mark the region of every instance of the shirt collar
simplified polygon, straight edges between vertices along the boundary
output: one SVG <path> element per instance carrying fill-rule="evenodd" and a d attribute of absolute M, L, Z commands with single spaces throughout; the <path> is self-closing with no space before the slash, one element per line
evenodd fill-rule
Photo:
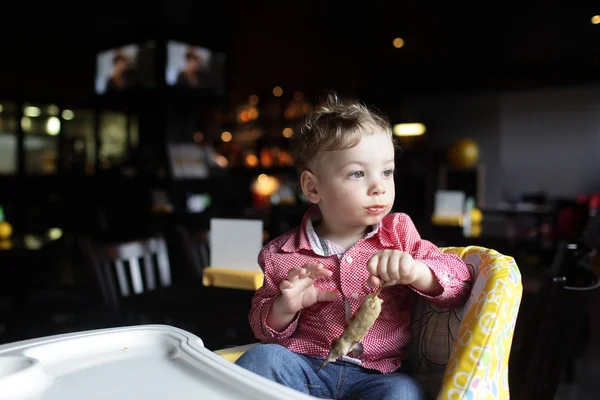
<path fill-rule="evenodd" d="M 314 229 L 314 222 L 321 220 L 321 215 L 318 206 L 311 206 L 305 213 L 301 224 L 295 235 L 291 235 L 281 248 L 283 252 L 292 253 L 302 250 L 308 250 L 312 251 L 318 255 L 326 255 L 320 240 Z M 371 230 L 366 234 L 364 238 L 369 238 L 374 236 L 379 232 L 381 221 L 378 225 L 373 225 Z"/>

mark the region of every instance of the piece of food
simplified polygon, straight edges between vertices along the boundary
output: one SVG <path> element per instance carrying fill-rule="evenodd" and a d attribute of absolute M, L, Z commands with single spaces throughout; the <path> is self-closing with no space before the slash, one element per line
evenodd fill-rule
<path fill-rule="evenodd" d="M 358 309 L 348 321 L 346 328 L 340 337 L 333 342 L 330 352 L 328 356 L 317 370 L 317 373 L 328 363 L 336 360 L 337 358 L 350 352 L 354 345 L 362 341 L 369 329 L 373 326 L 381 311 L 383 300 L 378 297 L 381 290 L 381 286 L 375 292 L 371 293 L 366 296 Z"/>

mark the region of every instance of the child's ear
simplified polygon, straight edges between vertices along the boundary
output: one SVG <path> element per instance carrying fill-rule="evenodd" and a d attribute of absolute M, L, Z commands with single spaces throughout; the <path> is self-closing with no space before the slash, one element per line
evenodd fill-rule
<path fill-rule="evenodd" d="M 302 172 L 300 178 L 300 182 L 302 190 L 304 194 L 309 201 L 314 204 L 318 203 L 320 198 L 317 187 L 318 178 L 311 172 L 307 170 Z"/>

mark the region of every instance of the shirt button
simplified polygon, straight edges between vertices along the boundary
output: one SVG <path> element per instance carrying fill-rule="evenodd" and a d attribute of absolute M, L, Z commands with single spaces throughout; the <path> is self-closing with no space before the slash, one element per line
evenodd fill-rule
<path fill-rule="evenodd" d="M 353 299 L 358 299 L 359 295 L 358 293 L 353 293 L 352 296 Z"/>
<path fill-rule="evenodd" d="M 348 256 L 347 255 L 346 260 L 348 263 L 352 263 L 353 259 L 351 256 Z"/>

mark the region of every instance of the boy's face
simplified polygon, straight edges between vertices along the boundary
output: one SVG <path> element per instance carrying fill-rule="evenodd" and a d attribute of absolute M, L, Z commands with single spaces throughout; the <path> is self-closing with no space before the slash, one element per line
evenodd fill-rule
<path fill-rule="evenodd" d="M 312 202 L 317 202 L 323 216 L 329 223 L 344 226 L 358 227 L 376 224 L 388 214 L 393 206 L 395 195 L 394 172 L 394 148 L 391 138 L 383 132 L 363 136 L 359 144 L 354 147 L 343 150 L 328 152 L 324 155 L 315 172 L 315 196 L 309 198 Z"/>

